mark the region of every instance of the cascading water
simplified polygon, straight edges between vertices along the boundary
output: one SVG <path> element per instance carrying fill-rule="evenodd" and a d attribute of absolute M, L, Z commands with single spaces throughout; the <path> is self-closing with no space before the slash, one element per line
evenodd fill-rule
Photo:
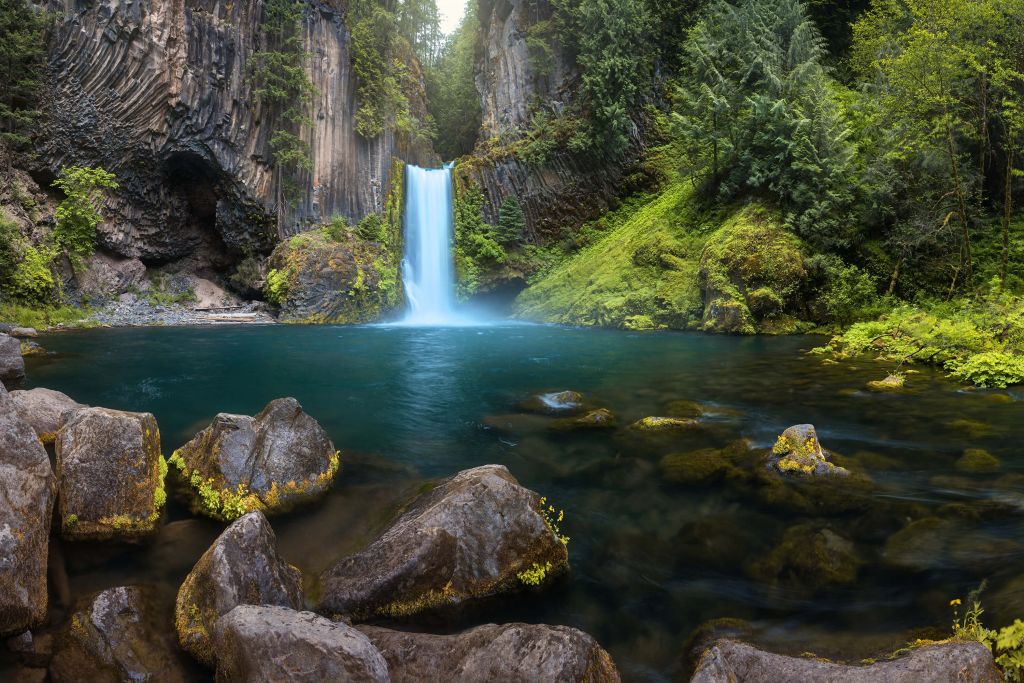
<path fill-rule="evenodd" d="M 407 303 L 407 314 L 402 322 L 417 325 L 436 325 L 457 324 L 461 321 L 455 310 L 453 257 L 452 248 L 453 214 L 451 168 L 450 164 L 440 169 L 427 169 L 410 165 L 406 167 L 405 246 L 403 265 L 403 277 Z"/>

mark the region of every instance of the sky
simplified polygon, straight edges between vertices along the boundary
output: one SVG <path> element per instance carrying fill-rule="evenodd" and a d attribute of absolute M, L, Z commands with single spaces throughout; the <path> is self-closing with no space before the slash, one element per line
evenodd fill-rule
<path fill-rule="evenodd" d="M 466 4 L 466 0 L 436 0 L 440 15 L 442 32 L 447 35 L 454 31 L 457 27 L 464 13 Z"/>

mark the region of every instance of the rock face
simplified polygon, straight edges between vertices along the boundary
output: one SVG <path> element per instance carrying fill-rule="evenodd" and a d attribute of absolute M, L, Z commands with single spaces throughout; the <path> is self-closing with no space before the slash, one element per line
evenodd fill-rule
<path fill-rule="evenodd" d="M 351 63 L 351 42 L 343 13 L 327 2 L 310 2 L 302 21 L 304 48 L 311 56 L 306 69 L 317 92 L 307 112 L 314 125 L 300 134 L 310 147 L 313 168 L 296 179 L 303 192 L 293 204 L 283 193 L 284 180 L 272 164 L 271 136 L 286 125 L 259 103 L 252 74 L 253 56 L 266 41 L 261 26 L 263 4 L 254 0 L 226 4 L 205 0 L 181 4 L 170 0 L 106 0 L 93 4 L 56 3 L 62 20 L 52 35 L 47 116 L 41 131 L 40 163 L 51 172 L 72 164 L 102 166 L 116 175 L 120 186 L 108 202 L 109 221 L 100 227 L 101 245 L 122 256 L 150 262 L 169 261 L 202 252 L 213 262 L 226 252 L 268 251 L 279 235 L 293 234 L 306 222 L 322 222 L 339 213 L 357 219 L 381 209 L 389 189 L 392 157 L 401 152 L 411 162 L 428 155 L 411 149 L 391 131 L 369 141 L 355 133 L 356 83 Z M 410 64 L 410 73 L 420 74 L 417 64 Z M 413 110 L 422 109 L 422 102 L 412 102 Z"/>
<path fill-rule="evenodd" d="M 399 302 L 398 267 L 390 253 L 376 243 L 365 242 L 349 234 L 339 241 L 327 238 L 321 230 L 314 230 L 291 238 L 276 247 L 269 261 L 281 285 L 279 301 L 281 319 L 286 321 L 349 324 L 366 322 L 378 319 L 382 313 L 395 308 Z"/>
<path fill-rule="evenodd" d="M 773 447 L 770 461 L 779 472 L 793 474 L 816 476 L 845 476 L 849 474 L 847 470 L 828 461 L 827 454 L 818 440 L 814 426 L 809 424 L 791 426 L 786 429 Z"/>
<path fill-rule="evenodd" d="M 32 426 L 42 443 L 50 443 L 54 441 L 58 432 L 72 412 L 85 406 L 78 403 L 62 392 L 43 388 L 36 388 L 31 390 L 17 391 L 10 392 L 10 396 L 21 418 Z"/>
<path fill-rule="evenodd" d="M 0 333 L 0 380 L 7 383 L 21 381 L 25 376 L 25 367 L 19 340 L 9 335 Z"/>
<path fill-rule="evenodd" d="M 319 612 L 365 619 L 380 616 L 407 616 L 428 609 L 454 606 L 526 585 L 537 585 L 568 568 L 567 549 L 539 511 L 539 496 L 520 486 L 504 466 L 490 465 L 463 471 L 414 500 L 383 535 L 360 552 L 341 560 L 322 574 Z"/>
<path fill-rule="evenodd" d="M 317 496 L 330 487 L 339 468 L 340 456 L 318 422 L 305 413 L 294 397 L 273 400 L 255 417 L 222 413 L 216 416 L 211 425 L 174 453 L 169 461 L 184 475 L 192 489 L 193 505 L 196 510 L 217 518 L 231 520 L 253 510 L 276 512 Z"/>
<path fill-rule="evenodd" d="M 98 302 L 114 298 L 130 290 L 145 285 L 146 266 L 139 259 L 113 256 L 98 252 L 87 259 L 84 270 L 77 278 L 82 297 L 86 300 Z"/>
<path fill-rule="evenodd" d="M 321 681 L 356 681 L 370 683 L 389 683 L 388 666 L 383 657 L 364 634 L 343 623 L 336 623 L 309 612 L 298 612 L 280 606 L 238 606 L 217 622 L 214 638 L 216 655 L 217 681 L 225 683 L 269 683 L 283 681 L 291 683 L 317 683 Z"/>
<path fill-rule="evenodd" d="M 47 563 L 50 523 L 56 489 L 55 480 L 46 452 L 30 426 L 19 417 L 12 401 L 4 389 L 0 388 L 0 635 L 21 632 L 45 620 L 47 609 Z"/>
<path fill-rule="evenodd" d="M 262 512 L 252 512 L 232 523 L 203 555 L 189 574 L 179 590 L 175 608 L 175 625 L 181 647 L 204 663 L 212 666 L 214 660 L 211 637 L 216 620 L 239 605 L 274 605 L 298 609 L 302 607 L 301 575 L 298 569 L 286 563 L 277 553 L 276 538 L 271 527 Z"/>
<path fill-rule="evenodd" d="M 991 652 L 979 642 L 951 642 L 922 646 L 897 659 L 864 666 L 844 666 L 812 659 L 783 656 L 762 651 L 745 644 L 729 640 L 721 640 L 704 653 L 690 683 L 775 683 L 779 681 L 827 681 L 835 683 L 998 683 L 1004 679 L 994 665 Z"/>
<path fill-rule="evenodd" d="M 485 683 L 498 680 L 521 683 L 544 681 L 567 683 L 610 683 L 619 681 L 619 675 L 609 655 L 587 634 L 570 627 L 520 624 L 492 625 L 478 627 L 457 635 L 448 636 L 401 632 L 370 626 L 359 627 L 386 659 L 392 683 L 416 683 L 427 680 L 457 680 L 463 683 Z"/>
<path fill-rule="evenodd" d="M 82 408 L 71 414 L 55 441 L 60 497 L 59 508 L 63 537 L 73 540 L 103 540 L 115 537 L 129 539 L 147 535 L 156 529 L 166 498 L 164 483 L 167 466 L 161 454 L 159 429 L 153 414 L 127 412 L 101 408 Z"/>
<path fill-rule="evenodd" d="M 174 683 L 193 680 L 189 667 L 164 622 L 166 616 L 156 606 L 152 590 L 139 587 L 116 587 L 101 592 L 89 598 L 81 608 L 74 612 L 58 639 L 56 653 L 49 669 L 53 683 L 75 683 L 85 680 L 96 683 L 118 683 L 122 681 L 164 681 Z"/>

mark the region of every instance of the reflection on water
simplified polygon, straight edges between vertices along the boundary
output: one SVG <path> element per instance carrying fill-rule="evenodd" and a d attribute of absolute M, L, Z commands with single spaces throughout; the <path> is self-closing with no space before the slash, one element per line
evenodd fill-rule
<path fill-rule="evenodd" d="M 802 352 L 820 341 L 812 338 L 736 338 L 664 333 L 641 334 L 519 325 L 452 329 L 298 327 L 99 330 L 53 335 L 40 341 L 57 356 L 29 361 L 30 383 L 61 390 L 86 403 L 155 413 L 167 454 L 190 438 L 218 411 L 254 413 L 273 398 L 292 394 L 324 425 L 347 458 L 337 489 L 318 505 L 273 521 L 284 555 L 312 578 L 330 562 L 370 541 L 424 480 L 495 461 L 566 509 L 572 577 L 545 593 L 521 596 L 473 620 L 565 623 L 590 631 L 611 651 L 627 680 L 669 680 L 676 672 L 688 637 L 701 622 L 722 617 L 745 619 L 745 636 L 778 648 L 857 658 L 899 645 L 913 630 L 949 624 L 948 601 L 989 578 L 988 617 L 996 623 L 1024 615 L 1024 467 L 1018 451 L 1024 432 L 1019 394 L 963 390 L 928 372 L 910 376 L 906 394 L 877 395 L 862 388 L 885 372 L 867 360 L 858 367 L 828 366 Z M 786 426 L 807 421 L 865 487 L 818 492 L 772 487 L 756 455 L 742 455 L 720 476 L 698 485 L 679 483 L 661 462 L 665 455 L 721 448 L 740 439 L 765 449 Z M 222 526 L 170 507 L 170 522 L 153 545 L 135 549 L 64 546 L 73 590 L 78 594 L 125 582 L 152 582 L 173 590 Z M 545 418 L 516 415 L 516 404 L 533 393 L 571 388 L 616 414 L 623 425 L 644 416 L 663 414 L 670 401 L 687 400 L 703 404 L 702 429 L 663 440 L 638 438 L 624 429 L 599 433 L 557 433 Z M 966 448 L 983 448 L 1002 462 L 995 472 L 968 472 L 956 464 Z M 826 556 L 828 571 L 801 558 Z M 432 628 L 461 628 L 465 623 L 433 624 Z"/>

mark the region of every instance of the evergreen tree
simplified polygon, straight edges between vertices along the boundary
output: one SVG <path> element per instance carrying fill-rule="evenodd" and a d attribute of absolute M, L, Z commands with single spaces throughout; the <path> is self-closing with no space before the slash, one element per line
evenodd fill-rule
<path fill-rule="evenodd" d="M 499 208 L 496 236 L 498 241 L 502 244 L 511 244 L 521 240 L 526 226 L 525 217 L 521 206 L 517 198 L 513 195 L 509 195 L 503 201 Z"/>
<path fill-rule="evenodd" d="M 24 147 L 28 142 L 29 131 L 37 115 L 36 102 L 46 60 L 45 30 L 49 22 L 49 15 L 33 6 L 26 0 L 0 0 L 0 139 L 18 147 Z"/>
<path fill-rule="evenodd" d="M 475 144 L 481 121 L 481 102 L 475 83 L 475 49 L 479 34 L 479 24 L 475 10 L 476 0 L 470 0 L 466 13 L 457 30 L 448 38 L 435 64 L 426 71 L 426 85 L 428 106 L 437 128 L 435 150 L 445 159 L 453 159 L 471 152 Z"/>

